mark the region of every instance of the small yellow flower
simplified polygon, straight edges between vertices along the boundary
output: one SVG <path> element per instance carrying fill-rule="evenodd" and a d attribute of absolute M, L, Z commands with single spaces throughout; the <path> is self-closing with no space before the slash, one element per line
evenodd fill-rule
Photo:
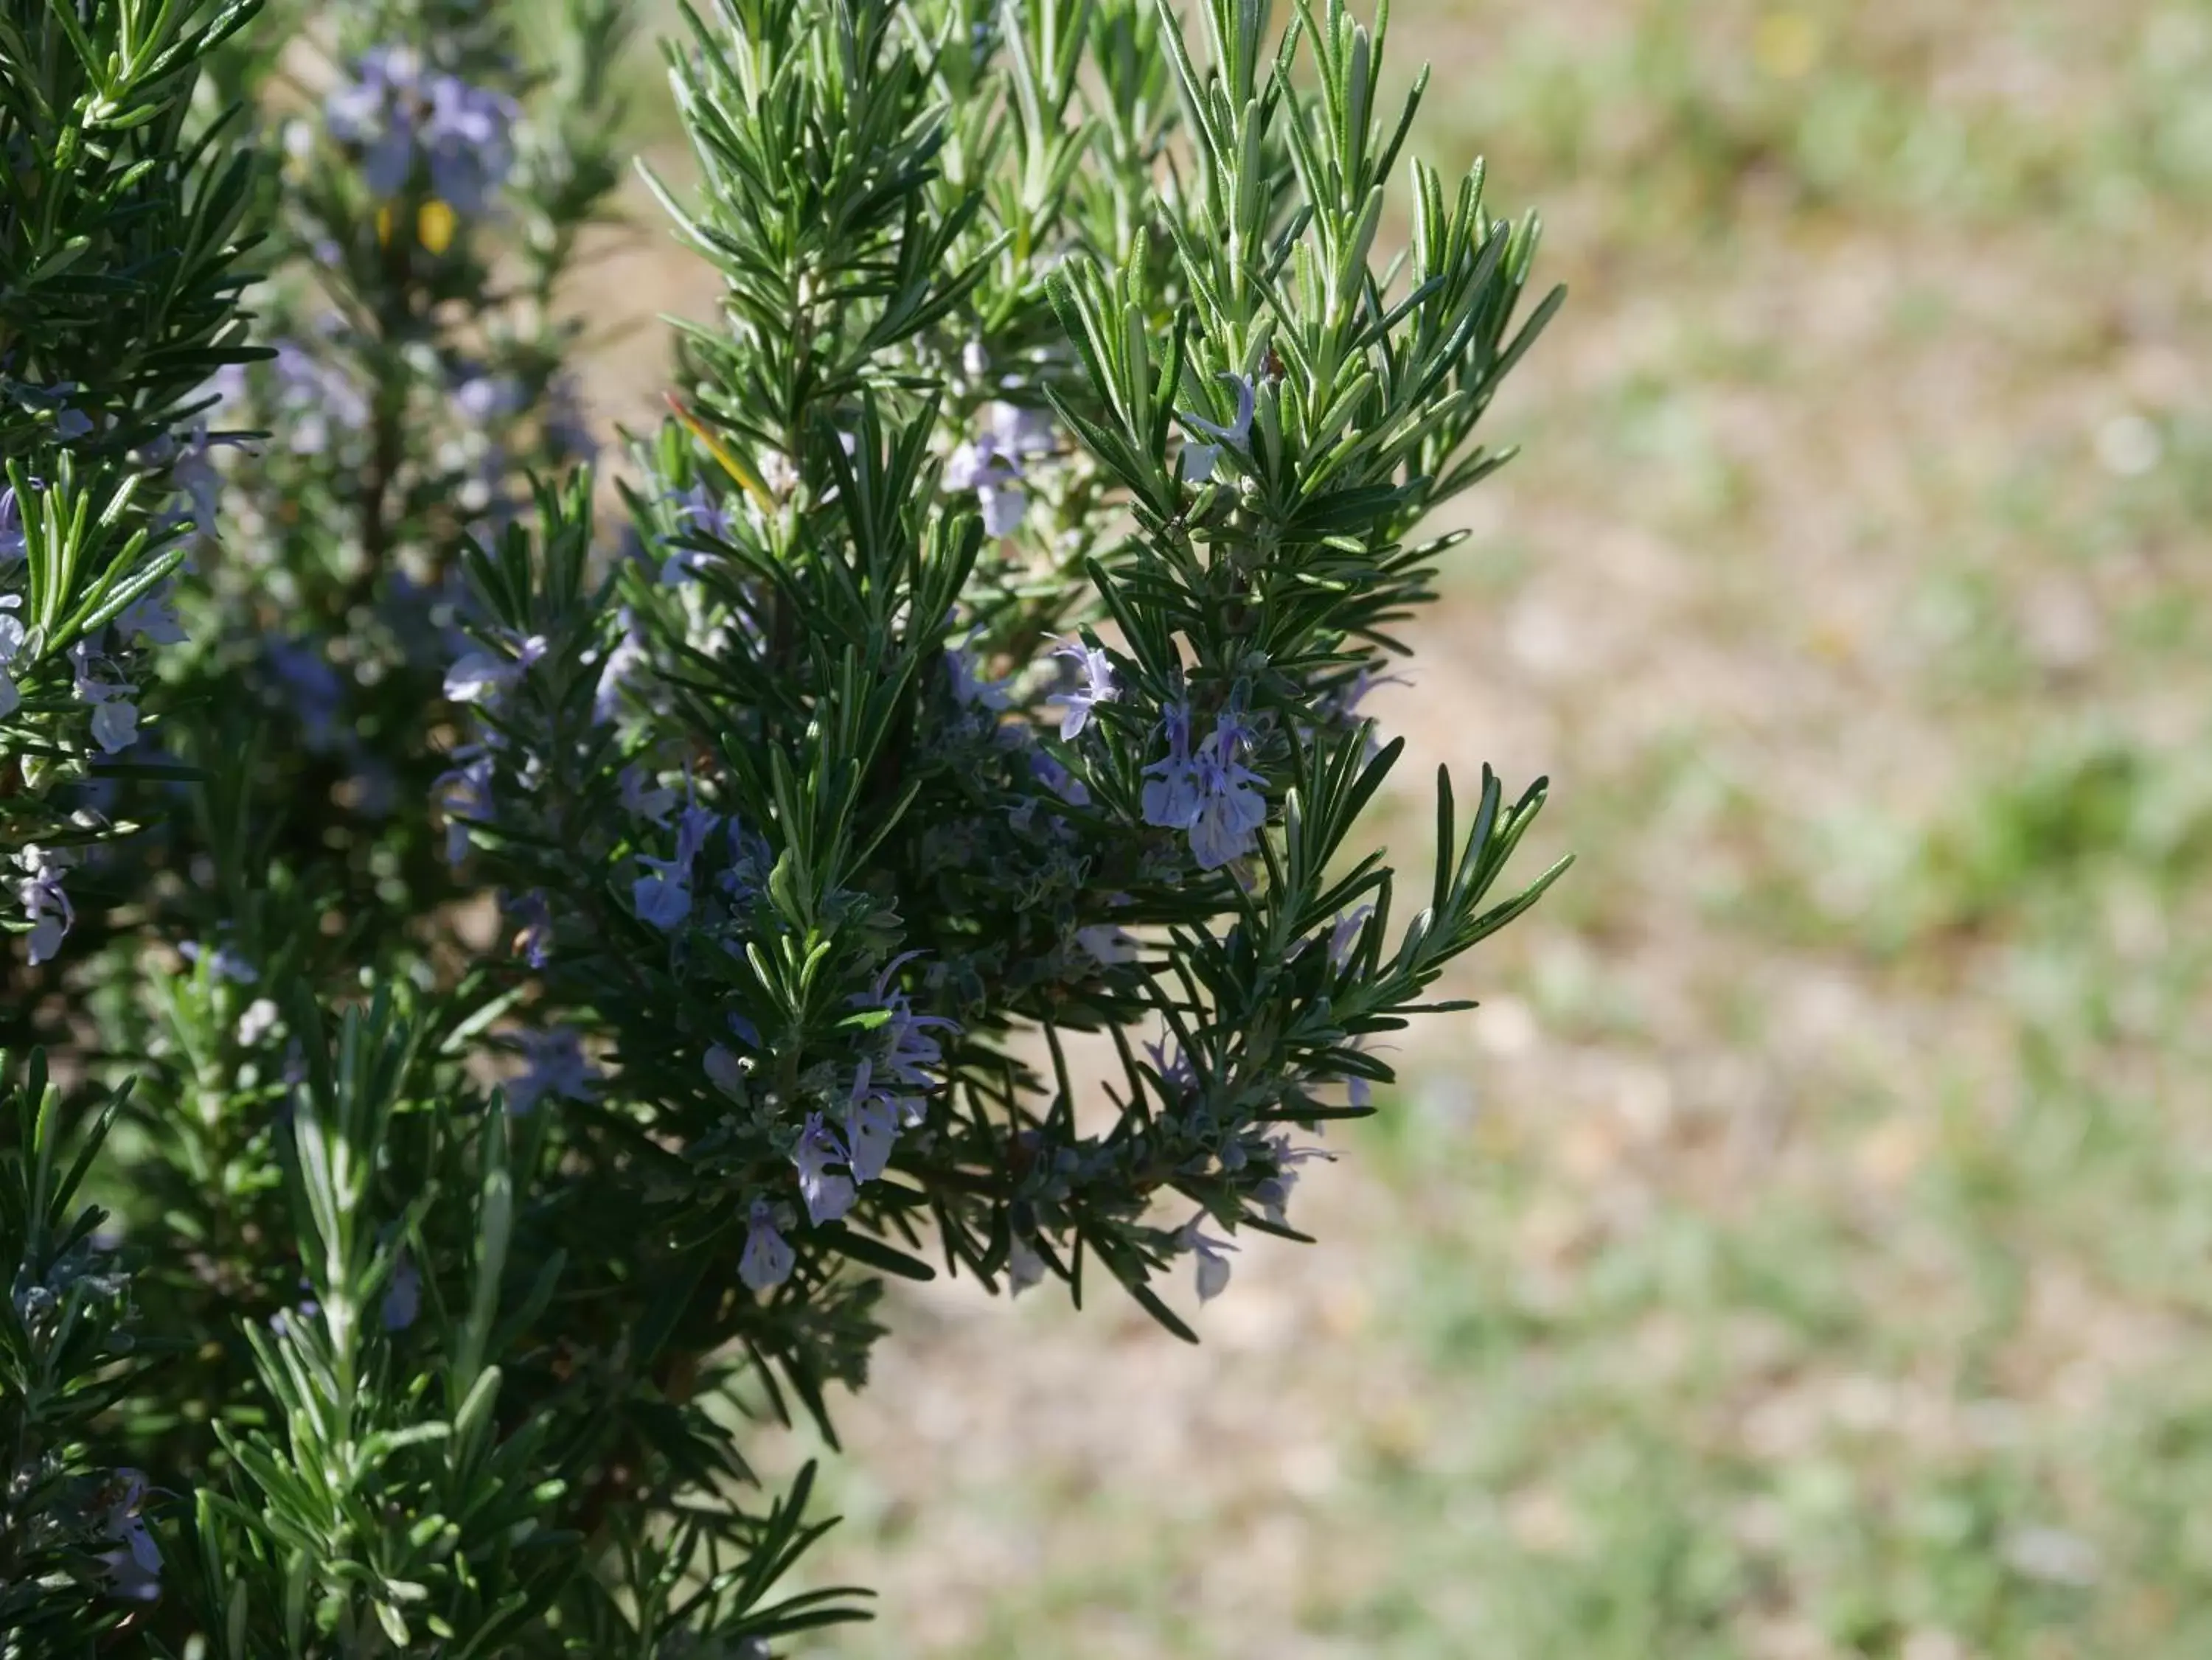
<path fill-rule="evenodd" d="M 1753 41 L 1753 58 L 1763 71 L 1779 80 L 1797 80 L 1811 71 L 1819 59 L 1822 45 L 1820 26 L 1808 14 L 1795 10 L 1777 10 L 1764 15 L 1757 24 Z"/>
<path fill-rule="evenodd" d="M 433 256 L 442 255 L 451 245 L 458 228 L 458 215 L 454 209 L 441 200 L 432 198 L 423 203 L 415 216 L 415 241 Z M 388 203 L 379 205 L 374 222 L 379 245 L 389 246 L 396 226 L 392 205 Z"/>
<path fill-rule="evenodd" d="M 451 245 L 458 227 L 458 215 L 452 207 L 441 200 L 434 198 L 424 202 L 418 214 L 416 229 L 419 245 L 434 256 L 441 256 Z"/>

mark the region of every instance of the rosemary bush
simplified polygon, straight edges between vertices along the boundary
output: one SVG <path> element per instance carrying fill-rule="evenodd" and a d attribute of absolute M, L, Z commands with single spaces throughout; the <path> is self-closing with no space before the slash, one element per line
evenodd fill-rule
<path fill-rule="evenodd" d="M 1358 824 L 1399 752 L 1359 711 L 1455 536 L 1420 538 L 1423 518 L 1503 461 L 1474 432 L 1558 298 L 1522 314 L 1536 232 L 1401 152 L 1419 95 L 1382 100 L 1384 20 L 1211 0 L 1186 15 L 1137 0 L 722 0 L 664 45 L 698 188 L 654 187 L 681 242 L 720 276 L 720 316 L 676 330 L 668 417 L 597 470 L 563 282 L 616 184 L 624 0 L 352 0 L 311 9 L 174 0 L 7 0 L 0 341 L 9 496 L 0 574 L 0 837 L 15 868 L 0 1025 L 21 1051 L 0 1102 L 0 1255 L 17 1263 L 0 1343 L 10 1479 L 0 1504 L 0 1654 L 735 1656 L 866 1613 L 863 1592 L 783 1583 L 818 1532 L 806 1489 L 762 1493 L 745 1445 L 864 1384 L 884 1276 L 1111 1285 L 1188 1338 L 1158 1279 L 1187 1270 L 1201 1303 L 1224 1290 L 1239 1232 L 1285 1235 L 1298 1168 L 1391 1072 L 1367 1043 L 1425 1012 L 1444 967 L 1536 900 L 1499 881 L 1542 797 L 1437 784 L 1436 874 L 1410 908 Z M 1378 260 L 1386 180 L 1404 174 L 1411 245 Z"/>

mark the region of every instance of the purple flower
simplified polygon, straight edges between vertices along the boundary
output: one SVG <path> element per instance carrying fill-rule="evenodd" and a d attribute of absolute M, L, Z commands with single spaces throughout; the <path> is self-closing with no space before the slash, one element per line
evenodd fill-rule
<path fill-rule="evenodd" d="M 722 821 L 719 815 L 695 802 L 686 805 L 679 817 L 675 857 L 665 860 L 641 855 L 639 862 L 651 873 L 635 881 L 633 887 L 633 906 L 641 920 L 669 932 L 688 918 L 692 900 L 690 888 L 692 865 L 715 827 Z"/>
<path fill-rule="evenodd" d="M 1010 534 L 1026 516 L 1028 495 L 1023 487 L 1023 458 L 1050 452 L 1055 446 L 1051 420 L 1044 412 L 994 401 L 985 407 L 983 426 L 975 437 L 957 447 L 945 463 L 944 482 L 950 490 L 975 490 L 988 535 L 996 537 Z"/>
<path fill-rule="evenodd" d="M 902 1106 L 897 1099 L 872 1083 L 872 1063 L 861 1061 L 844 1114 L 848 1162 L 854 1182 L 863 1184 L 877 1178 L 885 1168 L 899 1133 Z"/>
<path fill-rule="evenodd" d="M 687 874 L 714 829 L 721 821 L 720 815 L 694 801 L 684 808 L 678 817 L 676 862 Z"/>
<path fill-rule="evenodd" d="M 741 1094 L 750 1066 L 733 1048 L 719 1042 L 710 1047 L 703 1061 L 708 1079 L 725 1093 L 733 1095 Z M 739 1014 L 731 1013 L 726 1022 L 732 1034 L 745 1049 L 758 1051 L 759 1033 L 752 1023 Z"/>
<path fill-rule="evenodd" d="M 594 693 L 593 718 L 601 724 L 613 720 L 619 709 L 621 693 L 629 677 L 647 656 L 643 632 L 630 608 L 623 607 L 617 614 L 623 633 L 608 654 Z"/>
<path fill-rule="evenodd" d="M 1084 683 L 1057 700 L 1064 707 L 1060 735 L 1064 742 L 1073 742 L 1084 730 L 1097 704 L 1114 700 L 1119 694 L 1110 660 L 1103 650 L 1077 641 L 1060 645 L 1052 655 L 1073 660 Z"/>
<path fill-rule="evenodd" d="M 1368 667 L 1362 666 L 1331 701 L 1334 716 L 1347 722 L 1358 718 L 1359 706 L 1369 694 L 1380 686 L 1412 684 L 1405 676 L 1397 675 L 1375 676 Z"/>
<path fill-rule="evenodd" d="M 520 925 L 513 939 L 513 948 L 533 971 L 544 968 L 550 960 L 554 938 L 553 918 L 547 897 L 542 890 L 534 890 L 514 905 L 514 913 Z"/>
<path fill-rule="evenodd" d="M 701 573 L 709 568 L 717 556 L 711 552 L 671 543 L 656 579 L 662 587 L 678 587 L 694 579 Z"/>
<path fill-rule="evenodd" d="M 1029 760 L 1032 774 L 1070 805 L 1079 807 L 1087 806 L 1091 799 L 1087 786 L 1066 766 L 1048 753 L 1040 748 L 1032 753 Z"/>
<path fill-rule="evenodd" d="M 852 999 L 858 1007 L 889 1011 L 890 1017 L 880 1028 L 885 1050 L 879 1058 L 885 1074 L 903 1088 L 926 1092 L 938 1084 L 930 1071 L 943 1065 L 942 1048 L 929 1033 L 939 1028 L 958 1032 L 958 1023 L 945 1018 L 914 1015 L 907 995 L 890 990 L 890 981 L 900 967 L 921 954 L 909 951 L 893 959 L 883 970 L 872 990 Z M 908 1123 L 920 1122 L 919 1102 L 908 1101 L 903 1109 Z"/>
<path fill-rule="evenodd" d="M 449 73 L 427 70 L 418 52 L 404 46 L 379 46 L 366 52 L 355 63 L 353 76 L 331 94 L 325 104 L 325 123 L 332 136 L 362 151 L 362 175 L 373 196 L 389 199 L 404 189 L 419 155 L 427 162 L 433 192 L 464 215 L 481 214 L 511 170 L 514 161 L 512 130 L 520 113 L 515 100 L 502 93 L 475 87 Z"/>
<path fill-rule="evenodd" d="M 740 1057 L 726 1045 L 718 1043 L 710 1046 L 704 1057 L 703 1066 L 709 1081 L 726 1094 L 735 1095 L 742 1089 L 745 1069 Z"/>
<path fill-rule="evenodd" d="M 531 1113 L 546 1094 L 579 1102 L 592 1100 L 593 1087 L 602 1075 L 586 1061 L 577 1033 L 564 1026 L 541 1032 L 523 1032 L 516 1034 L 516 1041 L 528 1062 L 526 1072 L 505 1084 L 507 1107 L 514 1115 Z"/>
<path fill-rule="evenodd" d="M 173 439 L 163 440 L 169 450 L 170 482 L 186 495 L 191 504 L 187 516 L 198 536 L 208 541 L 216 538 L 222 477 L 211 458 L 211 451 L 218 446 L 246 447 L 243 440 L 231 436 L 210 436 L 204 418 L 196 421 L 180 445 Z"/>
<path fill-rule="evenodd" d="M 1368 667 L 1361 667 L 1352 680 L 1321 702 L 1319 708 L 1328 716 L 1348 725 L 1363 720 L 1358 708 L 1373 688 L 1384 685 L 1411 685 L 1411 682 L 1401 675 L 1375 676 Z M 1365 759 L 1370 760 L 1382 750 L 1382 740 L 1370 725 L 1365 739 Z"/>
<path fill-rule="evenodd" d="M 692 903 L 687 865 L 677 860 L 640 856 L 639 862 L 649 873 L 633 881 L 633 907 L 639 919 L 665 932 L 672 931 L 688 918 Z"/>
<path fill-rule="evenodd" d="M 421 1276 L 409 1254 L 404 1249 L 398 1257 L 380 1311 L 381 1324 L 386 1331 L 402 1331 L 410 1327 L 418 1316 L 422 1291 Z"/>
<path fill-rule="evenodd" d="M 74 923 L 74 910 L 63 885 L 64 856 L 57 851 L 30 844 L 16 856 L 16 864 L 28 874 L 16 882 L 16 900 L 33 924 L 28 937 L 29 962 L 35 966 L 51 959 L 59 949 L 63 938 Z"/>
<path fill-rule="evenodd" d="M 1290 1194 L 1299 1178 L 1296 1166 L 1316 1158 L 1329 1159 L 1330 1155 L 1320 1148 L 1293 1148 L 1286 1133 L 1273 1138 L 1267 1146 L 1276 1164 L 1276 1172 L 1253 1186 L 1250 1196 L 1261 1203 L 1268 1219 L 1278 1226 L 1286 1226 L 1285 1210 Z"/>
<path fill-rule="evenodd" d="M 1051 453 L 1056 446 L 1054 425 L 1050 414 L 1043 409 L 994 401 L 986 409 L 988 429 L 996 451 L 1002 456 L 1032 457 Z"/>
<path fill-rule="evenodd" d="M 548 643 L 543 635 L 533 635 L 513 642 L 515 655 L 510 658 L 489 651 L 477 650 L 465 654 L 449 668 L 443 682 L 444 695 L 450 700 L 460 703 L 488 702 L 520 679 L 528 668 L 544 657 Z"/>
<path fill-rule="evenodd" d="M 1230 425 L 1224 427 L 1186 412 L 1178 415 L 1187 430 L 1203 433 L 1216 441 L 1211 444 L 1186 441 L 1179 463 L 1180 474 L 1187 482 L 1201 482 L 1211 477 L 1224 446 L 1237 451 L 1249 451 L 1250 429 L 1255 411 L 1255 388 L 1249 377 L 1220 373 L 1215 379 L 1231 384 L 1236 394 L 1236 412 Z"/>
<path fill-rule="evenodd" d="M 279 414 L 289 428 L 287 445 L 295 455 L 319 455 L 328 447 L 333 431 L 359 431 L 367 426 L 370 413 L 369 398 L 342 365 L 320 359 L 296 342 L 280 340 L 271 367 L 276 380 Z"/>
<path fill-rule="evenodd" d="M 104 753 L 113 754 L 129 748 L 136 739 L 138 712 L 133 700 L 135 688 L 126 682 L 118 683 L 102 677 L 114 668 L 108 660 L 91 651 L 89 641 L 81 640 L 69 651 L 75 668 L 75 691 L 80 699 L 94 706 L 90 735 Z"/>
<path fill-rule="evenodd" d="M 185 960 L 197 965 L 203 965 L 210 980 L 228 979 L 240 985 L 258 983 L 258 972 L 242 954 L 227 945 L 218 946 L 210 952 L 205 952 L 198 942 L 186 941 L 181 943 L 178 948 Z"/>
<path fill-rule="evenodd" d="M 828 1169 L 831 1164 L 849 1164 L 848 1150 L 827 1127 L 820 1112 L 810 1113 L 791 1157 L 799 1172 L 799 1187 L 811 1221 L 817 1225 L 839 1221 L 851 1208 L 858 1197 L 853 1179 L 847 1174 Z"/>
<path fill-rule="evenodd" d="M 966 647 L 948 647 L 945 653 L 955 701 L 964 707 L 977 707 L 994 711 L 1006 709 L 1010 700 L 1003 682 L 990 682 L 980 678 L 974 657 Z"/>
<path fill-rule="evenodd" d="M 1214 1239 L 1200 1232 L 1200 1224 L 1206 1218 L 1202 1211 L 1178 1232 L 1176 1241 L 1179 1248 L 1194 1252 L 1197 1257 L 1196 1287 L 1201 1304 L 1210 1300 L 1224 1290 L 1232 1272 L 1226 1253 L 1234 1252 L 1238 1247 L 1225 1241 Z"/>
<path fill-rule="evenodd" d="M 731 542 L 733 530 L 726 510 L 702 483 L 696 483 L 686 491 L 671 494 L 663 499 L 676 503 L 673 517 L 679 525 L 692 529 L 717 542 Z M 678 586 L 708 566 L 716 555 L 698 549 L 671 546 L 657 577 L 660 586 Z"/>
<path fill-rule="evenodd" d="M 121 1548 L 104 1554 L 101 1560 L 108 1570 L 114 1596 L 128 1601 L 155 1601 L 160 1595 L 159 1578 L 163 1563 L 160 1550 L 142 1514 L 149 1491 L 143 1473 L 131 1469 L 115 1472 L 122 1486 L 107 1505 L 102 1529 L 106 1536 L 119 1542 Z"/>
<path fill-rule="evenodd" d="M 82 411 L 69 407 L 68 399 L 84 390 L 77 381 L 61 381 L 43 386 L 13 381 L 0 381 L 0 385 L 33 410 L 52 410 L 54 435 L 64 442 L 72 442 L 95 431 L 94 421 Z"/>
<path fill-rule="evenodd" d="M 523 403 L 524 390 L 520 381 L 511 375 L 486 373 L 470 368 L 462 373 L 452 390 L 454 407 L 471 424 L 481 427 L 518 412 Z"/>
<path fill-rule="evenodd" d="M 465 763 L 441 775 L 434 783 L 441 810 L 447 820 L 446 857 L 449 864 L 458 866 L 466 856 L 469 845 L 469 820 L 489 821 L 496 809 L 492 792 L 494 765 L 491 754 L 478 746 L 468 746 L 455 754 Z"/>
<path fill-rule="evenodd" d="M 183 643 L 187 637 L 175 613 L 173 595 L 169 583 L 166 579 L 142 595 L 114 619 L 117 631 L 127 638 L 142 638 L 157 645 Z"/>
<path fill-rule="evenodd" d="M 1336 919 L 1332 929 L 1328 946 L 1328 954 L 1333 966 L 1340 972 L 1344 969 L 1352 952 L 1358 946 L 1366 919 L 1371 914 L 1371 906 L 1363 905 Z"/>
<path fill-rule="evenodd" d="M 1042 1281 L 1047 1272 L 1045 1262 L 1027 1238 L 1018 1233 L 1010 1234 L 1007 1263 L 1011 1295 L 1017 1297 Z"/>
<path fill-rule="evenodd" d="M 1195 1068 L 1186 1053 L 1178 1047 L 1172 1060 L 1167 1057 L 1165 1039 L 1160 1042 L 1144 1045 L 1165 1092 L 1178 1099 L 1185 1098 L 1197 1092 L 1201 1085 Z"/>
<path fill-rule="evenodd" d="M 772 1209 L 765 1200 L 755 1200 L 751 1208 L 745 1245 L 741 1256 L 738 1271 L 741 1281 L 757 1294 L 787 1281 L 795 1267 L 795 1255 L 776 1228 Z"/>
<path fill-rule="evenodd" d="M 619 776 L 621 805 L 630 816 L 664 825 L 678 797 L 673 789 L 658 785 L 641 765 L 626 766 Z"/>
<path fill-rule="evenodd" d="M 14 486 L 0 486 L 0 568 L 26 557 L 27 541 L 21 505 Z"/>
<path fill-rule="evenodd" d="M 20 707 L 21 695 L 8 668 L 21 651 L 27 639 L 27 632 L 19 617 L 8 614 L 21 607 L 21 595 L 0 596 L 0 719 L 4 719 Z"/>
<path fill-rule="evenodd" d="M 413 163 L 422 65 L 419 54 L 406 46 L 379 46 L 364 52 L 355 64 L 352 77 L 335 88 L 325 100 L 326 130 L 339 142 L 362 148 L 362 175 L 373 196 L 389 198 L 404 187 Z"/>
<path fill-rule="evenodd" d="M 73 442 L 95 431 L 95 421 L 84 412 L 69 406 L 65 400 L 83 390 L 80 383 L 64 380 L 47 386 L 22 388 L 33 400 L 54 409 L 54 433 L 63 442 Z"/>
<path fill-rule="evenodd" d="M 1242 445 L 1248 442 L 1255 410 L 1255 387 L 1249 377 L 1223 373 L 1215 376 L 1216 381 L 1230 385 L 1236 397 L 1236 412 L 1230 425 L 1223 427 L 1188 413 L 1180 415 L 1185 427 L 1204 433 L 1218 442 Z"/>
<path fill-rule="evenodd" d="M 1190 713 L 1188 705 L 1180 701 L 1166 706 L 1162 711 L 1161 729 L 1169 752 L 1165 757 L 1143 768 L 1143 776 L 1151 781 L 1145 785 L 1141 797 L 1144 822 L 1161 828 L 1188 829 L 1195 819 L 1202 803 L 1190 749 L 1189 727 Z"/>
<path fill-rule="evenodd" d="M 461 214 L 472 216 L 483 213 L 512 169 L 514 159 L 512 130 L 520 114 L 519 104 L 506 94 L 471 85 L 453 76 L 441 74 L 430 78 L 430 108 L 422 132 L 434 193 Z"/>
<path fill-rule="evenodd" d="M 1346 1085 L 1347 1103 L 1353 1107 L 1364 1109 L 1371 1103 L 1372 1082 L 1365 1076 L 1350 1070 L 1322 1075 L 1320 1081 L 1324 1083 L 1340 1079 Z M 1350 1047 L 1358 1050 L 1364 1047 L 1364 1039 L 1353 1040 Z"/>
<path fill-rule="evenodd" d="M 126 696 L 113 691 L 97 701 L 88 730 L 104 754 L 113 754 L 129 748 L 137 740 L 139 713 L 135 703 Z"/>
<path fill-rule="evenodd" d="M 1188 828 L 1193 857 L 1202 869 L 1215 869 L 1252 851 L 1267 815 L 1266 801 L 1255 787 L 1266 780 L 1237 759 L 1252 736 L 1233 712 L 1225 711 L 1218 718 L 1217 729 L 1201 745 L 1195 761 L 1194 780 L 1199 805 Z"/>

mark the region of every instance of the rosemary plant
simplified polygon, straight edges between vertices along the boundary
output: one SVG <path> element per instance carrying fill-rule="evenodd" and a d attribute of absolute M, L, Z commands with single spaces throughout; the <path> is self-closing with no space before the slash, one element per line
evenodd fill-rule
<path fill-rule="evenodd" d="M 1221 1295 L 1240 1233 L 1289 1237 L 1298 1172 L 1392 1075 L 1371 1040 L 1452 1009 L 1437 982 L 1553 880 L 1504 885 L 1544 793 L 1437 779 L 1435 872 L 1409 900 L 1363 821 L 1401 751 L 1362 711 L 1459 536 L 1420 527 L 1507 457 L 1476 439 L 1491 399 L 1558 303 L 1526 304 L 1537 231 L 1406 152 L 1425 82 L 1385 100 L 1386 19 L 1252 0 L 719 0 L 664 45 L 696 188 L 650 179 L 680 244 L 720 277 L 718 315 L 677 329 L 667 416 L 597 467 L 565 279 L 615 183 L 623 0 L 362 0 L 259 16 L 183 0 L 10 0 L 5 27 L 6 438 L 24 559 L 0 558 L 0 833 L 21 869 L 3 1024 L 49 1050 L 10 1073 L 0 1168 L 0 1252 L 18 1264 L 0 1349 L 15 1481 L 0 1507 L 0 1655 L 740 1657 L 868 1613 L 863 1591 L 786 1583 L 813 1539 L 811 1478 L 763 1496 L 746 1447 L 865 1384 L 886 1277 L 1115 1292 L 1194 1341 L 1162 1276 Z M 253 347 L 236 307 L 244 226 L 264 237 Z M 64 901 L 62 854 L 125 826 Z M 1402 180 L 1409 246 L 1378 256 L 1391 183 Z"/>

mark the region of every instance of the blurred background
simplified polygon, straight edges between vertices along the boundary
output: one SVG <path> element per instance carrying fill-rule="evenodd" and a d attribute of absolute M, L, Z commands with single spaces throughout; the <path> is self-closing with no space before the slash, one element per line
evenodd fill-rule
<path fill-rule="evenodd" d="M 1425 871 L 1433 766 L 1554 780 L 1527 869 L 1572 850 L 1577 869 L 1450 988 L 1483 1005 L 1410 1033 L 1382 1116 L 1340 1133 L 1297 1194 L 1314 1248 L 1249 1238 L 1194 1351 L 1110 1295 L 1079 1316 L 1041 1293 L 1010 1308 L 954 1285 L 899 1297 L 870 1392 L 843 1405 L 830 1491 L 848 1518 L 811 1572 L 879 1586 L 886 1620 L 822 1650 L 856 1657 L 1416 1657 L 1961 1660 L 2212 1655 L 2212 5 L 2176 0 L 1875 0 L 1773 7 L 1712 0 L 1401 0 L 1392 36 L 1400 72 L 1437 65 L 1416 143 L 1449 167 L 1489 156 L 1494 203 L 1540 207 L 1568 306 L 1498 406 L 1488 436 L 1526 452 L 1457 511 L 1474 530 L 1382 713 L 1412 747 L 1379 827 L 1401 865 Z M 636 191 L 637 233 L 610 238 L 586 280 L 602 333 L 592 391 L 603 421 L 649 420 L 667 357 L 654 312 L 708 313 L 714 291 Z M 651 54 L 638 56 L 636 142 L 673 179 L 688 176 Z"/>

